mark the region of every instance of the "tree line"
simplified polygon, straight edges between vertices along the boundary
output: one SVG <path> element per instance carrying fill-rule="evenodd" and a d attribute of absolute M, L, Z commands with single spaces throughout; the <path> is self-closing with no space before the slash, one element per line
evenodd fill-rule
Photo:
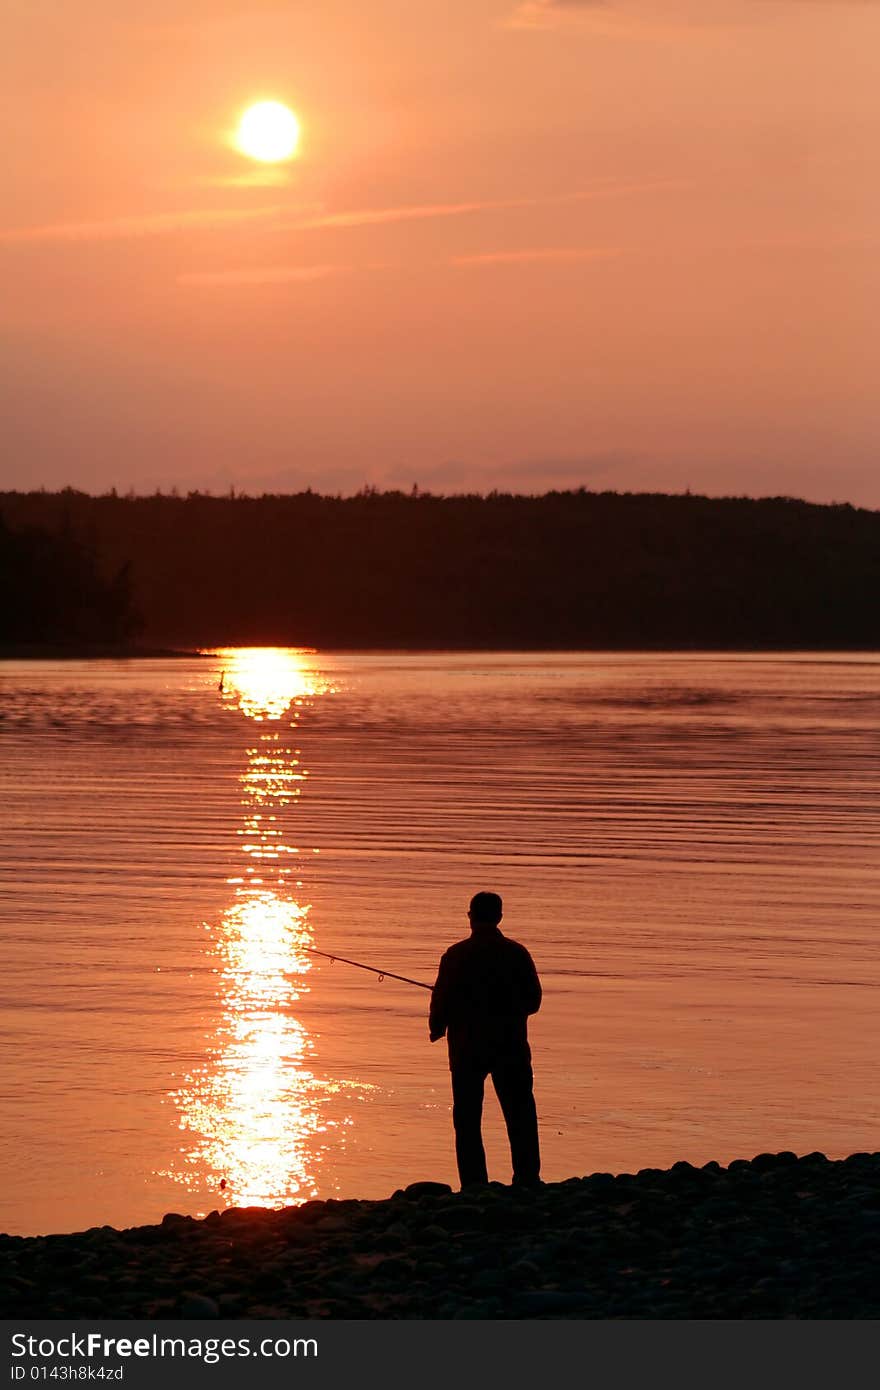
<path fill-rule="evenodd" d="M 134 596 L 130 566 L 126 561 L 108 570 L 100 554 L 99 547 L 78 534 L 66 520 L 60 525 L 34 525 L 26 522 L 13 529 L 0 511 L 0 643 L 7 645 L 52 645 L 101 644 L 115 647 L 130 644 L 143 624 Z"/>
<path fill-rule="evenodd" d="M 843 504 L 823 506 L 793 499 L 571 491 L 535 496 L 508 494 L 446 496 L 367 489 L 351 498 L 307 493 L 259 496 L 94 496 L 73 490 L 0 494 L 0 571 L 5 596 L 0 641 L 140 641 L 169 645 L 282 644 L 343 647 L 460 648 L 880 648 L 880 513 Z"/>

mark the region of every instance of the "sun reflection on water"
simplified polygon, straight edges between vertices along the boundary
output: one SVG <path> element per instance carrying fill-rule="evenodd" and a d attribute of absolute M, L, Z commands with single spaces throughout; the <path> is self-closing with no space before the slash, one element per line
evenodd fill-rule
<path fill-rule="evenodd" d="M 281 720 L 293 704 L 295 711 L 306 698 L 327 692 L 333 686 L 318 678 L 306 662 L 307 653 L 290 649 L 272 648 L 222 649 L 217 655 L 221 662 L 221 691 L 227 700 L 237 704 L 242 713 L 259 722 Z"/>
<path fill-rule="evenodd" d="M 225 1204 L 275 1206 L 315 1195 L 317 1170 L 330 1142 L 339 1143 L 338 1129 L 351 1121 L 334 1106 L 330 1116 L 327 1105 L 355 1083 L 318 1079 L 311 1067 L 316 1042 L 295 1014 L 296 1003 L 306 992 L 313 935 L 309 922 L 310 905 L 299 900 L 303 882 L 297 875 L 298 847 L 288 842 L 290 817 L 307 777 L 290 737 L 305 706 L 334 688 L 308 668 L 304 653 L 283 649 L 242 649 L 221 651 L 220 695 L 225 708 L 257 723 L 277 726 L 259 731 L 256 743 L 247 748 L 247 765 L 239 777 L 244 824 L 237 830 L 245 863 L 228 881 L 234 897 L 218 924 L 203 924 L 209 936 L 206 950 L 217 980 L 218 1015 L 205 1063 L 184 1079 L 173 1095 L 188 1142 L 173 1177 L 197 1193 L 210 1186 Z"/>

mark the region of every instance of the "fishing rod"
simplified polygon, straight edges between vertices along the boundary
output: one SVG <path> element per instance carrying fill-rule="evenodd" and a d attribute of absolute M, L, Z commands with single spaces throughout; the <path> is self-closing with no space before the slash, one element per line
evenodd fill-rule
<path fill-rule="evenodd" d="M 431 990 L 432 986 L 416 980 L 339 956 L 309 947 L 303 947 L 306 952 L 324 957 L 332 961 L 338 961 L 369 971 L 378 975 L 380 981 L 389 978 L 395 979 L 424 989 Z"/>
<path fill-rule="evenodd" d="M 298 947 L 303 951 L 321 956 L 333 962 L 338 961 L 363 969 L 375 974 L 379 977 L 380 982 L 387 977 L 431 991 L 433 986 L 392 972 L 362 963 L 334 954 L 328 953 L 312 947 Z M 203 922 L 204 927 L 209 928 L 208 922 Z"/>

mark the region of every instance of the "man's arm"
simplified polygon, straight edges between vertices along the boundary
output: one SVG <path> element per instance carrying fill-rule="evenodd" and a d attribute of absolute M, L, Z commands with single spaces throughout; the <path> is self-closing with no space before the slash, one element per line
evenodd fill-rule
<path fill-rule="evenodd" d="M 436 982 L 432 990 L 429 1014 L 429 1035 L 431 1043 L 443 1037 L 446 1031 L 448 1022 L 447 1010 L 449 986 L 449 970 L 445 954 L 441 959 Z"/>
<path fill-rule="evenodd" d="M 524 949 L 523 974 L 524 1002 L 525 1012 L 529 1015 L 536 1013 L 539 1009 L 542 1001 L 542 989 L 533 960 L 529 952 Z"/>

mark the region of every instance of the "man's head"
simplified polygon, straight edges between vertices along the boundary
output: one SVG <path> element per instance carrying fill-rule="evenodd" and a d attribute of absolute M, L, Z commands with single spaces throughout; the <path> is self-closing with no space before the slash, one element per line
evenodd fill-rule
<path fill-rule="evenodd" d="M 501 897 L 493 892 L 479 892 L 471 898 L 468 914 L 472 927 L 496 927 L 502 918 L 503 910 Z"/>

